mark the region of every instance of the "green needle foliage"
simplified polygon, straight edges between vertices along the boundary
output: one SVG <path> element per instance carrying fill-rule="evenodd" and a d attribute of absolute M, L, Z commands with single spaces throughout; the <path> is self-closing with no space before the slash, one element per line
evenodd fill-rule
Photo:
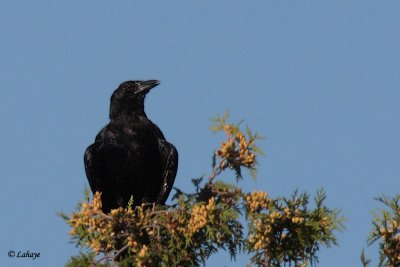
<path fill-rule="evenodd" d="M 315 265 L 318 261 L 317 253 L 321 245 L 329 246 L 337 244 L 337 240 L 332 233 L 333 230 L 339 230 L 343 229 L 342 223 L 343 219 L 338 210 L 330 210 L 323 203 L 326 197 L 325 193 L 321 190 L 317 194 L 314 200 L 316 206 L 312 209 L 309 208 L 309 195 L 306 193 L 301 193 L 295 192 L 291 198 L 285 198 L 269 199 L 264 192 L 257 192 L 247 195 L 246 199 L 248 204 L 246 212 L 249 223 L 249 237 L 246 242 L 247 250 L 254 253 L 250 260 L 258 266 L 295 266 L 307 266 L 308 263 Z M 261 207 L 259 203 L 264 203 Z"/>
<path fill-rule="evenodd" d="M 191 180 L 194 188 L 190 194 L 176 188 L 172 206 L 145 204 L 139 206 L 114 209 L 108 214 L 104 214 L 101 209 L 101 193 L 97 192 L 91 199 L 87 191 L 85 200 L 78 204 L 77 210 L 70 215 L 60 214 L 71 227 L 70 234 L 73 240 L 81 249 L 81 254 L 72 257 L 66 266 L 70 267 L 85 266 L 198 266 L 205 265 L 209 257 L 221 250 L 227 251 L 233 261 L 238 253 L 249 253 L 251 265 L 277 267 L 315 265 L 318 261 L 318 252 L 321 246 L 337 245 L 335 231 L 342 229 L 343 218 L 338 210 L 328 208 L 325 204 L 326 194 L 322 190 L 317 193 L 311 205 L 309 194 L 296 192 L 290 197 L 270 198 L 266 192 L 244 192 L 236 183 L 245 178 L 242 170 L 248 170 L 251 176 L 255 177 L 257 169 L 257 157 L 263 152 L 255 144 L 261 137 L 256 133 L 252 133 L 248 127 L 243 130 L 240 123 L 228 123 L 228 114 L 214 119 L 213 131 L 221 131 L 225 133 L 226 139 L 215 152 L 212 161 L 212 170 L 209 176 Z M 220 174 L 225 172 L 233 174 L 232 182 L 223 181 Z"/>
<path fill-rule="evenodd" d="M 395 197 L 391 198 L 384 196 L 382 196 L 375 199 L 386 206 L 386 209 L 381 209 L 374 213 L 373 228 L 368 239 L 369 245 L 379 241 L 379 251 L 380 259 L 379 266 L 400 267 L 400 195 L 396 195 Z M 367 266 L 371 262 L 365 258 L 364 251 L 361 257 L 364 266 Z"/>

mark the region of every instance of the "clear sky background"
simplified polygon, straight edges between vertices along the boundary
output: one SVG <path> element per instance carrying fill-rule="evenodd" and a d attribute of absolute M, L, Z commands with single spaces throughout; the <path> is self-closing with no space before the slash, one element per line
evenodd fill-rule
<path fill-rule="evenodd" d="M 313 194 L 321 187 L 328 193 L 327 205 L 341 209 L 348 219 L 345 232 L 338 234 L 340 246 L 321 250 L 319 267 L 360 266 L 359 256 L 372 227 L 370 211 L 380 206 L 373 198 L 382 194 L 392 196 L 400 192 L 399 136 L 400 94 L 400 1 L 269 1 L 265 0 L 243 1 L 93 1 L 33 1 L 3 0 L 0 4 L 0 109 L 1 118 L 0 159 L 1 188 L 0 201 L 0 266 L 61 266 L 78 251 L 69 241 L 68 226 L 56 215 L 57 211 L 71 212 L 82 197 L 83 188 L 87 183 L 83 165 L 83 153 L 102 126 L 108 122 L 109 96 L 122 81 L 136 79 L 159 79 L 162 83 L 150 93 L 146 100 L 146 110 L 149 117 L 160 126 L 168 140 L 175 144 L 180 154 L 180 164 L 175 186 L 190 190 L 190 178 L 210 174 L 211 155 L 222 137 L 209 132 L 210 118 L 229 110 L 233 120 L 245 119 L 248 125 L 268 138 L 260 143 L 267 156 L 260 159 L 258 182 L 247 179 L 240 184 L 246 190 L 267 190 L 271 196 L 289 195 L 297 188 Z M 225 253 L 210 258 L 210 266 L 245 266 L 248 257 L 242 256 L 233 264 Z M 8 259 L 7 252 L 11 250 L 41 252 L 40 259 Z M 377 260 L 377 246 L 366 249 L 369 256 Z"/>

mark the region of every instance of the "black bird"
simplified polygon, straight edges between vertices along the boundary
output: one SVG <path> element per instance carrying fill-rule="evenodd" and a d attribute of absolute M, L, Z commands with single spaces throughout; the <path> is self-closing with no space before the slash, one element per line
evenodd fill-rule
<path fill-rule="evenodd" d="M 111 121 L 97 135 L 94 143 L 86 149 L 84 156 L 85 171 L 93 194 L 97 191 L 101 192 L 102 206 L 103 212 L 107 213 L 112 209 L 127 206 L 132 195 L 134 207 L 143 203 L 151 203 L 164 204 L 172 188 L 177 171 L 178 161 L 178 153 L 175 147 L 167 141 L 159 128 L 151 121 L 147 117 L 144 110 L 144 103 L 145 97 L 150 90 L 160 84 L 156 79 L 146 81 L 127 81 L 121 84 L 114 92 L 111 97 L 110 110 L 109 116 Z"/>

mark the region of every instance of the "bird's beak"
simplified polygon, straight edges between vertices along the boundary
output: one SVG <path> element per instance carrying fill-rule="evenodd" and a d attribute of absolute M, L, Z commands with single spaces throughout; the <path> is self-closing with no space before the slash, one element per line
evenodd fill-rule
<path fill-rule="evenodd" d="M 139 92 L 146 92 L 146 93 L 151 89 L 155 87 L 161 83 L 157 80 L 146 80 L 148 81 L 144 81 L 140 83 L 139 88 Z"/>

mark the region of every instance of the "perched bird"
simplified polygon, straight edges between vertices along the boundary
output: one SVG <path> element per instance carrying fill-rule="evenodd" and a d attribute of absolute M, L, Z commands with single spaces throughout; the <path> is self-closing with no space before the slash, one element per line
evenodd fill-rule
<path fill-rule="evenodd" d="M 146 81 L 125 81 L 112 93 L 109 113 L 110 121 L 97 135 L 94 143 L 87 148 L 84 155 L 84 162 L 86 174 L 93 194 L 97 191 L 101 192 L 102 206 L 103 212 L 107 213 L 112 209 L 126 206 L 132 196 L 134 207 L 143 203 L 151 203 L 164 204 L 172 188 L 177 171 L 178 161 L 178 153 L 175 147 L 167 141 L 159 128 L 147 118 L 144 108 L 145 97 L 150 90 L 160 84 L 156 79 Z"/>

